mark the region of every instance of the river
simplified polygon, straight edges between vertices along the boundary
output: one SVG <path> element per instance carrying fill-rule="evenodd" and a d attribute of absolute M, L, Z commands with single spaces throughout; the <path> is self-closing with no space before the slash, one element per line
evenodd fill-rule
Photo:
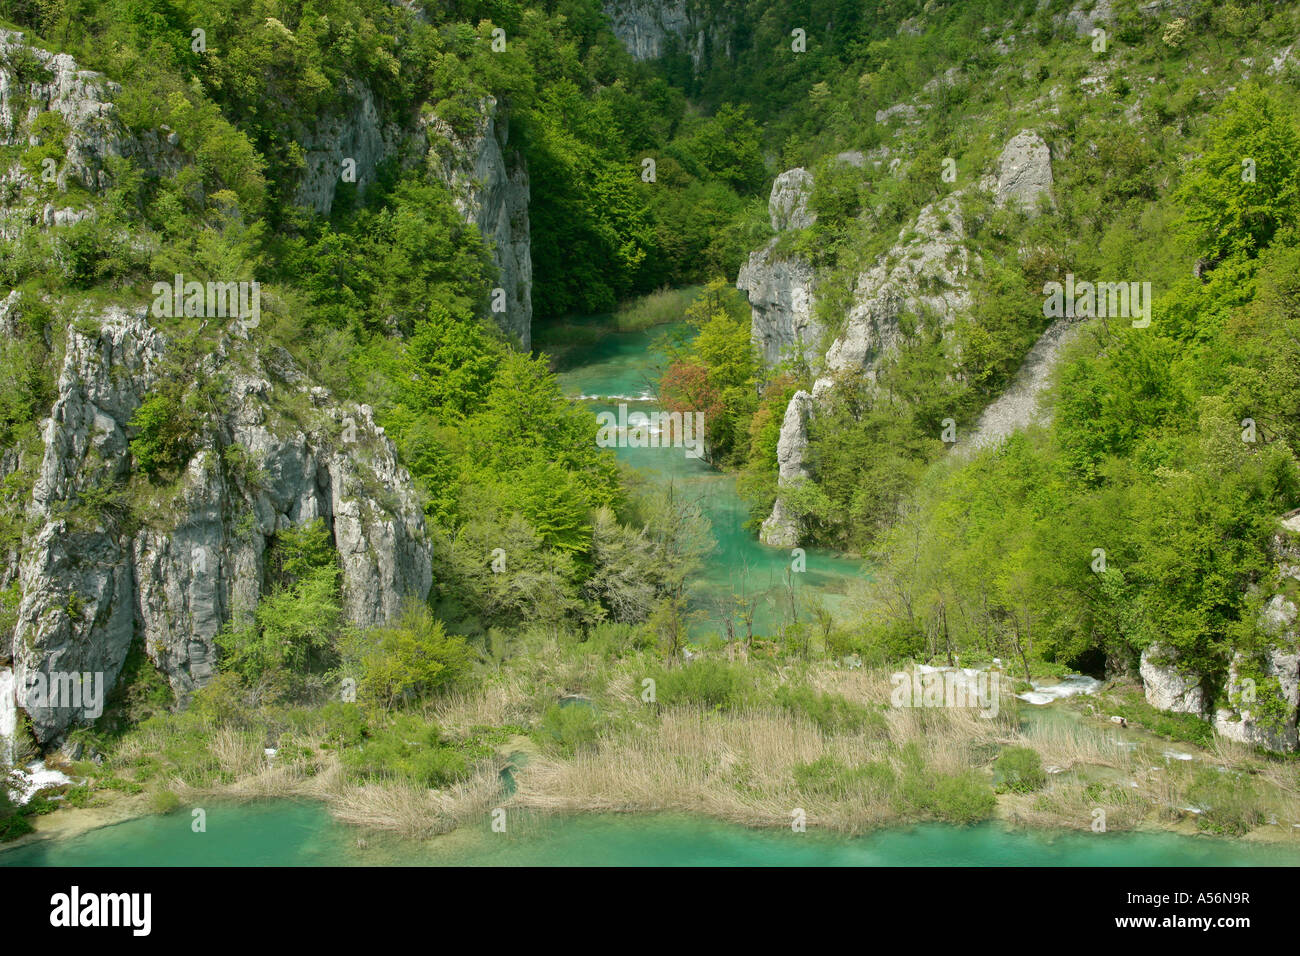
<path fill-rule="evenodd" d="M 750 514 L 737 492 L 735 475 L 724 474 L 702 460 L 687 457 L 682 448 L 619 448 L 616 454 L 652 482 L 671 483 L 690 500 L 698 500 L 711 523 L 716 548 L 697 577 L 691 593 L 692 635 L 723 631 L 719 607 L 732 607 L 731 594 L 765 594 L 754 615 L 754 627 L 757 634 L 772 634 L 789 615 L 789 587 L 793 587 L 797 600 L 816 599 L 834 613 L 843 613 L 847 586 L 866 572 L 861 561 L 818 548 L 805 548 L 802 555 L 760 544 L 755 533 L 744 526 Z M 667 361 L 657 343 L 674 328 L 660 327 L 643 331 L 609 334 L 582 352 L 575 364 L 558 368 L 560 384 L 568 396 L 585 399 L 594 412 L 617 411 L 621 401 L 632 411 L 651 412 L 660 408 L 653 400 L 660 371 Z"/>

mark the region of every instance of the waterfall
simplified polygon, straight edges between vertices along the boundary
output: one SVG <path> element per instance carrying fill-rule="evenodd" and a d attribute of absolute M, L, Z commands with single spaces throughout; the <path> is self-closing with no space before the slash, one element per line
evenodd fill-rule
<path fill-rule="evenodd" d="M 0 670 L 0 766 L 12 766 L 14 758 L 14 737 L 17 727 L 17 706 L 15 692 L 15 679 L 12 669 L 4 668 Z"/>

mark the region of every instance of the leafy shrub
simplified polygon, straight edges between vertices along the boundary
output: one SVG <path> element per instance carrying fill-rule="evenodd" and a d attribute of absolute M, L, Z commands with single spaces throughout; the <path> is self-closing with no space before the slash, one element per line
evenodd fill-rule
<path fill-rule="evenodd" d="M 188 462 L 194 451 L 194 440 L 197 423 L 185 408 L 178 389 L 173 385 L 163 385 L 142 402 L 128 425 L 137 432 L 130 442 L 130 448 L 142 471 L 153 478 L 176 473 Z"/>
<path fill-rule="evenodd" d="M 752 687 L 750 679 L 744 668 L 717 660 L 707 659 L 688 664 L 676 669 L 660 671 L 655 677 L 658 702 L 668 705 L 691 703 L 719 711 L 735 709 L 741 706 L 750 698 Z"/>
<path fill-rule="evenodd" d="M 553 704 L 544 713 L 539 729 L 539 737 L 562 754 L 571 755 L 581 750 L 592 748 L 599 733 L 600 719 L 593 707 L 581 704 Z"/>
<path fill-rule="evenodd" d="M 995 772 L 1000 782 L 999 789 L 1005 791 L 1025 793 L 1039 789 L 1046 781 L 1046 775 L 1039 754 L 1033 749 L 1026 747 L 1011 747 L 1002 751 L 995 763 Z"/>
<path fill-rule="evenodd" d="M 783 686 L 777 689 L 776 700 L 781 706 L 795 714 L 807 716 L 826 734 L 865 732 L 874 737 L 887 736 L 887 726 L 882 714 L 833 693 L 820 693 L 806 686 L 798 687 Z"/>
<path fill-rule="evenodd" d="M 149 806 L 152 811 L 159 814 L 167 814 L 176 810 L 180 805 L 180 797 L 171 790 L 160 790 L 149 795 Z"/>
<path fill-rule="evenodd" d="M 344 766 L 353 778 L 363 780 L 399 778 L 430 788 L 444 787 L 466 776 L 470 767 L 464 755 L 444 741 L 440 729 L 434 724 L 427 724 L 415 715 L 402 715 L 386 728 L 372 734 L 359 748 L 347 750 L 343 756 Z"/>
<path fill-rule="evenodd" d="M 961 774 L 940 777 L 934 784 L 932 804 L 932 810 L 938 818 L 954 823 L 964 825 L 990 818 L 996 806 L 996 797 L 990 784 L 974 771 Z"/>
<path fill-rule="evenodd" d="M 426 605 L 418 604 L 408 608 L 396 624 L 352 635 L 344 643 L 344 657 L 358 665 L 361 676 L 357 689 L 360 701 L 392 707 L 399 699 L 424 697 L 454 684 L 468 672 L 472 663 L 472 652 L 464 638 L 446 633 L 441 622 L 435 619 Z"/>

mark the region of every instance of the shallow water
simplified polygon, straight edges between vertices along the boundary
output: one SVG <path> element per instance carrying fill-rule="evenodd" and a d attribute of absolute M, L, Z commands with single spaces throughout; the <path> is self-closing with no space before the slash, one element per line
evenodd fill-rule
<path fill-rule="evenodd" d="M 735 477 L 721 472 L 700 460 L 687 457 L 683 448 L 617 448 L 616 455 L 654 482 L 669 483 L 690 499 L 698 499 L 710 521 L 717 547 L 693 585 L 691 605 L 696 617 L 692 633 L 721 632 L 719 606 L 731 607 L 731 594 L 767 592 L 755 615 L 755 633 L 768 636 L 789 615 L 789 582 L 797 595 L 817 595 L 829 610 L 842 612 L 847 584 L 866 574 L 861 561 L 816 548 L 805 548 L 803 572 L 794 572 L 795 557 L 790 550 L 762 546 L 754 532 L 743 527 L 750 514 L 737 492 Z M 672 327 L 662 327 L 639 332 L 610 333 L 576 357 L 573 352 L 558 377 L 567 396 L 585 398 L 594 412 L 618 412 L 619 402 L 626 402 L 628 412 L 652 412 L 660 408 L 652 399 L 666 358 L 656 344 Z"/>
<path fill-rule="evenodd" d="M 193 833 L 189 812 L 137 819 L 67 839 L 0 851 L 0 866 L 343 865 L 568 866 L 1060 866 L 1211 866 L 1300 865 L 1300 849 L 1159 833 L 1107 834 L 1011 831 L 993 823 L 965 829 L 937 824 L 890 830 L 859 837 L 753 829 L 677 815 L 604 815 L 544 818 L 511 815 L 504 835 L 484 827 L 462 830 L 421 843 L 370 834 L 336 823 L 320 805 L 271 800 L 263 803 L 208 807 L 206 833 Z"/>

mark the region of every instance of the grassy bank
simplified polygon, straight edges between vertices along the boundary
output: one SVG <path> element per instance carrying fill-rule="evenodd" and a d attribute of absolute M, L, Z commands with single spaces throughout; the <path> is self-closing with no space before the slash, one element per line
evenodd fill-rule
<path fill-rule="evenodd" d="M 166 812 L 212 799 L 294 797 L 321 800 L 340 821 L 421 839 L 484 820 L 495 808 L 564 813 L 677 811 L 758 827 L 789 827 L 800 811 L 809 827 L 849 833 L 925 820 L 965 824 L 995 818 L 1028 827 L 1117 831 L 1156 827 L 1221 835 L 1289 838 L 1300 819 L 1299 765 L 1219 740 L 1210 749 L 1179 744 L 1143 730 L 1118 728 L 1091 700 L 1060 701 L 1045 711 L 1017 702 L 1004 684 L 996 716 L 985 718 L 975 708 L 891 706 L 891 671 L 805 661 L 763 644 L 704 652 L 691 662 L 666 668 L 655 653 L 632 646 L 633 629 L 603 628 L 579 645 L 536 632 L 516 639 L 475 683 L 415 707 L 386 712 L 345 703 L 218 715 L 202 700 L 185 714 L 158 716 L 105 746 L 102 765 L 82 761 L 67 768 L 86 779 L 82 806 L 133 798 L 136 812 Z M 510 767 L 514 791 L 505 790 L 500 771 Z"/>

